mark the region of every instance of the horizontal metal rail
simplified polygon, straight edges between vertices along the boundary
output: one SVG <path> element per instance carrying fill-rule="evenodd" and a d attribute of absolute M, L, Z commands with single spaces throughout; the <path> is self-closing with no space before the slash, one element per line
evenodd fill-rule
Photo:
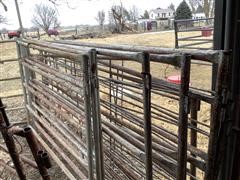
<path fill-rule="evenodd" d="M 206 44 L 211 43 L 213 42 L 206 41 L 204 42 L 197 42 L 184 45 L 180 45 L 179 48 L 183 48 L 191 46 L 189 47 L 192 47 L 198 45 Z"/>
<path fill-rule="evenodd" d="M 15 58 L 13 59 L 0 60 L 0 64 L 2 64 L 10 62 L 15 62 L 19 60 L 20 59 Z"/>
<path fill-rule="evenodd" d="M 202 18 L 200 19 L 185 19 L 175 20 L 175 22 L 194 22 L 197 21 L 195 22 L 200 21 L 213 20 L 215 19 L 213 18 Z"/>
<path fill-rule="evenodd" d="M 203 38 L 204 36 L 209 37 L 207 36 L 212 36 L 212 33 L 214 29 L 213 22 L 213 18 L 205 18 L 203 19 L 190 19 L 176 20 L 174 21 L 175 39 L 175 48 L 180 48 L 195 49 L 202 50 L 209 49 L 207 50 L 212 49 L 212 46 L 210 46 L 210 42 L 212 45 L 213 41 L 212 37 L 210 38 Z M 197 35 L 189 35 L 187 34 L 191 32 Z M 201 46 L 207 43 L 207 47 Z M 182 42 L 191 42 L 187 44 L 185 43 L 180 43 Z M 180 37 L 183 36 L 185 37 Z"/>
<path fill-rule="evenodd" d="M 17 80 L 21 79 L 21 77 L 14 77 L 10 78 L 0 79 L 0 82 L 6 81 L 10 81 Z"/>
<path fill-rule="evenodd" d="M 3 43 L 9 43 L 16 42 L 16 40 L 2 40 L 1 39 L 0 44 Z"/>
<path fill-rule="evenodd" d="M 5 99 L 12 98 L 21 97 L 24 95 L 22 94 L 14 94 L 16 95 L 11 95 L 3 96 L 0 98 Z"/>
<path fill-rule="evenodd" d="M 112 45 L 105 44 L 101 44 L 82 42 L 65 41 L 59 40 L 57 40 L 53 42 L 55 42 L 61 44 L 67 44 L 77 46 L 82 46 L 95 48 L 100 49 L 113 49 L 121 51 L 125 51 L 144 52 L 149 52 L 151 56 L 151 54 L 170 54 L 183 53 L 190 54 L 194 60 L 195 59 L 210 62 L 214 63 L 218 63 L 219 55 L 219 51 L 211 50 L 206 51 L 196 50 L 195 51 L 191 50 L 187 50 L 183 49 L 179 50 L 180 49 L 163 48 L 154 46 L 148 46 L 130 45 L 122 45 L 110 44 Z"/>
<path fill-rule="evenodd" d="M 187 39 L 188 38 L 184 39 L 179 39 L 179 41 L 202 41 L 206 43 L 208 42 L 211 43 L 214 41 L 211 39 L 195 39 L 191 38 Z"/>
<path fill-rule="evenodd" d="M 208 29 L 196 28 L 190 28 L 183 30 L 185 29 L 180 29 L 176 31 L 178 32 L 191 32 L 202 31 L 200 32 L 205 31 L 211 31 L 215 28 L 211 27 L 206 28 Z"/>
<path fill-rule="evenodd" d="M 25 109 L 25 106 L 21 106 L 21 107 L 7 108 L 6 107 L 6 112 L 12 111 L 21 110 Z"/>

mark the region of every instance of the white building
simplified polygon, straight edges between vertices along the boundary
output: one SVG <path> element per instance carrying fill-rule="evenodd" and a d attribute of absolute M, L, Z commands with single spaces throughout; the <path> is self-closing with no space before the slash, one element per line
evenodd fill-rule
<path fill-rule="evenodd" d="M 205 13 L 201 12 L 197 13 L 193 13 L 193 19 L 202 19 L 206 18 Z"/>
<path fill-rule="evenodd" d="M 202 6 L 198 6 L 198 7 L 195 13 L 193 13 L 193 17 L 191 18 L 196 19 L 202 19 L 206 18 L 205 13 L 204 14 Z"/>
<path fill-rule="evenodd" d="M 174 11 L 171 9 L 170 8 L 166 9 L 156 8 L 158 9 L 151 10 L 149 14 L 150 15 L 150 19 L 160 20 L 171 19 L 174 17 Z"/>

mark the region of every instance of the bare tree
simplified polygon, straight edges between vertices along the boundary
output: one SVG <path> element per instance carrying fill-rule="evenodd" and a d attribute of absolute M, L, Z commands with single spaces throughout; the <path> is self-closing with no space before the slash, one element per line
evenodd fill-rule
<path fill-rule="evenodd" d="M 149 19 L 150 18 L 149 14 L 147 10 L 145 10 L 143 15 L 141 15 L 141 18 L 144 19 Z"/>
<path fill-rule="evenodd" d="M 104 10 L 100 10 L 102 11 L 98 11 L 97 16 L 95 19 L 96 19 L 96 20 L 99 24 L 102 29 L 103 29 L 103 27 L 105 20 L 105 14 Z"/>
<path fill-rule="evenodd" d="M 5 3 L 1 0 L 0 0 L 0 4 L 1 4 L 5 11 L 7 11 L 7 7 Z"/>
<path fill-rule="evenodd" d="M 6 24 L 7 22 L 6 16 L 5 18 L 4 16 L 0 14 L 0 24 Z M 2 35 L 3 31 L 1 29 L 0 34 L 0 36 L 3 41 L 3 36 Z"/>
<path fill-rule="evenodd" d="M 7 22 L 7 18 L 0 14 L 0 24 L 6 24 Z"/>
<path fill-rule="evenodd" d="M 172 3 L 167 7 L 170 9 L 174 11 L 175 11 L 175 7 L 173 3 Z"/>
<path fill-rule="evenodd" d="M 0 24 L 4 24 L 8 22 L 7 21 L 6 17 L 0 14 Z M 5 11 L 7 11 L 7 7 L 3 1 L 1 0 L 0 0 L 0 4 L 1 4 Z"/>
<path fill-rule="evenodd" d="M 139 16 L 139 12 L 136 6 L 132 6 L 132 7 L 129 11 L 129 20 L 133 22 L 136 22 L 137 21 Z"/>
<path fill-rule="evenodd" d="M 188 0 L 188 2 L 191 8 L 193 13 L 195 13 L 197 8 L 200 4 L 200 1 L 202 0 Z"/>
<path fill-rule="evenodd" d="M 203 8 L 204 13 L 206 17 L 206 18 L 213 17 L 214 13 L 215 4 L 215 0 L 188 0 L 189 3 L 191 7 L 193 13 L 195 13 L 198 6 L 202 6 Z"/>
<path fill-rule="evenodd" d="M 109 20 L 112 22 L 110 23 L 114 23 L 116 30 L 118 33 L 124 31 L 125 29 L 132 30 L 126 25 L 126 21 L 130 19 L 129 14 L 130 13 L 126 10 L 127 9 L 123 7 L 122 3 L 119 5 L 112 6 L 111 10 L 109 14 Z"/>
<path fill-rule="evenodd" d="M 32 19 L 32 23 L 37 27 L 42 29 L 43 30 L 47 33 L 48 33 L 48 31 L 51 27 L 53 28 L 57 28 L 60 24 L 58 20 L 58 16 L 57 11 L 56 9 L 46 5 L 40 4 L 39 5 L 35 5 L 35 13 Z"/>
<path fill-rule="evenodd" d="M 202 4 L 206 18 L 208 18 L 213 15 L 214 9 L 215 8 L 214 5 L 214 0 L 202 0 Z"/>

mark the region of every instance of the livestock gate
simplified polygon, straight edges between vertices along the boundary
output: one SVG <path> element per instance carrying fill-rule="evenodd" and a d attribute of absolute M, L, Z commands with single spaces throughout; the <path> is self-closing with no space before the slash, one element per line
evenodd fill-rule
<path fill-rule="evenodd" d="M 218 130 L 225 111 L 224 104 L 226 100 L 226 86 L 230 69 L 228 65 L 229 53 L 224 51 L 179 50 L 155 47 L 118 45 L 109 45 L 63 41 L 46 42 L 22 39 L 17 41 L 22 77 L 23 90 L 25 94 L 25 104 L 29 121 L 27 127 L 13 126 L 1 133 L 25 136 L 30 143 L 29 136 L 25 135 L 30 132 L 34 140 L 35 146 L 29 143 L 35 162 L 35 164 L 43 179 L 50 179 L 54 173 L 50 168 L 49 158 L 43 158 L 49 156 L 54 167 L 56 166 L 63 172 L 62 177 L 73 179 L 181 179 L 189 178 L 194 179 L 209 178 L 217 169 L 216 144 L 218 137 Z M 215 91 L 208 90 L 193 86 L 190 79 L 195 60 L 218 65 L 217 82 Z M 175 84 L 167 81 L 158 74 L 159 70 L 163 64 L 180 68 L 181 84 Z M 15 165 L 18 164 L 18 168 L 23 180 L 27 175 L 22 164 L 18 163 L 18 157 L 14 157 Z M 6 128 L 6 116 L 1 121 L 1 129 Z M 4 108 L 1 109 L 4 114 Z"/>
<path fill-rule="evenodd" d="M 206 50 L 209 49 L 213 49 L 213 38 L 214 22 L 214 18 L 202 18 L 200 19 L 190 19 L 174 20 L 175 40 L 175 48 L 198 49 Z"/>

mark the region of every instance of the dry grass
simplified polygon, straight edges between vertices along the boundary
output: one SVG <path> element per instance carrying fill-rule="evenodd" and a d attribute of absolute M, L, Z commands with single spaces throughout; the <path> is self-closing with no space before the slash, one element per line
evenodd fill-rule
<path fill-rule="evenodd" d="M 161 47 L 174 48 L 175 46 L 175 36 L 173 31 L 167 31 L 163 32 L 159 32 L 136 34 L 120 34 L 113 36 L 105 38 L 83 39 L 78 41 L 89 42 L 97 43 L 116 44 L 121 44 L 136 45 L 157 46 Z M 185 33 L 179 33 L 179 38 L 182 37 L 201 35 L 201 32 L 189 32 Z M 208 44 L 206 45 L 201 45 L 201 47 L 205 47 L 207 48 L 212 47 Z M 203 39 L 209 39 L 213 37 L 211 37 L 203 37 Z M 190 42 L 184 42 L 180 44 L 185 44 Z"/>
<path fill-rule="evenodd" d="M 0 96 L 4 96 L 18 94 L 22 92 L 22 90 L 20 80 L 15 80 L 17 81 L 7 82 L 0 82 Z M 0 64 L 0 75 L 1 79 L 9 78 L 14 77 L 18 77 L 19 75 L 19 67 L 18 62 L 10 62 L 12 63 L 7 62 L 9 63 Z M 0 62 L 3 60 L 17 58 L 16 50 L 16 46 L 15 43 L 6 43 L 4 44 L 0 44 L 0 53 L 1 51 Z"/>
<path fill-rule="evenodd" d="M 111 44 L 111 43 L 115 44 L 119 44 L 138 45 L 144 45 L 148 46 L 148 45 L 152 46 L 169 47 L 174 47 L 174 41 L 175 43 L 174 37 L 174 33 L 172 32 L 164 32 L 162 33 L 153 33 L 133 34 L 120 34 L 110 37 L 105 38 L 80 40 L 78 41 L 91 42 L 100 43 L 104 43 Z"/>

